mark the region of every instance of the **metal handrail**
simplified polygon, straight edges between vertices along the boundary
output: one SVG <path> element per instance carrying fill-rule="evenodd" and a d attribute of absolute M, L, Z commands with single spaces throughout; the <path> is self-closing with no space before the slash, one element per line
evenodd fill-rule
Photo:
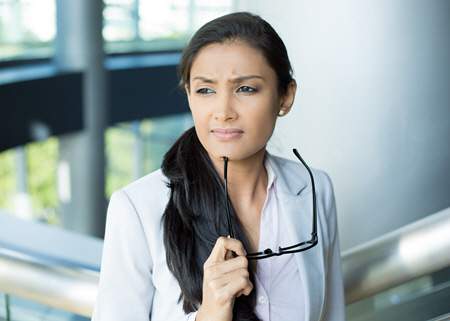
<path fill-rule="evenodd" d="M 450 207 L 439 212 L 424 218 L 364 244 L 351 249 L 342 254 L 342 260 L 344 276 L 346 303 L 349 304 L 371 296 L 409 281 L 440 270 L 450 266 Z"/>
<path fill-rule="evenodd" d="M 448 313 L 443 315 L 442 315 L 438 317 L 434 318 L 428 321 L 449 321 L 450 319 L 450 313 Z"/>
<path fill-rule="evenodd" d="M 450 265 L 450 207 L 439 212 L 364 244 L 343 253 L 342 257 L 346 300 L 347 304 L 363 299 L 408 281 L 437 271 Z M 91 316 L 96 297 L 99 277 L 98 272 L 85 269 L 65 266 L 57 266 L 53 263 L 46 261 L 41 262 L 32 257 L 0 248 L 0 291 L 60 309 L 88 317 Z"/>
<path fill-rule="evenodd" d="M 78 314 L 83 316 L 90 317 L 97 292 L 97 287 L 99 276 L 98 272 L 81 268 L 58 266 L 53 265 L 48 261 L 39 261 L 27 256 L 16 252 L 0 249 L 0 292 L 27 299 L 44 305 Z"/>

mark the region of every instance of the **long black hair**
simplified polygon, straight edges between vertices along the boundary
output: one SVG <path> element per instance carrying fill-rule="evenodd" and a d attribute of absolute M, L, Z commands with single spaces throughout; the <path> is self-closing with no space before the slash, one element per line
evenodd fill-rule
<path fill-rule="evenodd" d="M 207 152 L 199 140 L 194 126 L 185 132 L 174 144 L 165 155 L 161 166 L 163 174 L 169 179 L 170 197 L 163 215 L 164 243 L 168 267 L 177 280 L 181 289 L 179 300 L 183 300 L 183 309 L 187 313 L 197 310 L 202 301 L 203 266 L 219 236 L 227 235 L 226 212 L 226 201 L 224 193 L 224 182 L 216 170 Z M 237 40 L 243 41 L 261 52 L 277 76 L 279 95 L 285 94 L 292 79 L 292 69 L 284 43 L 272 27 L 261 17 L 248 12 L 237 12 L 222 16 L 203 25 L 193 36 L 183 52 L 181 60 L 178 66 L 179 88 L 184 91 L 186 86 L 189 90 L 190 70 L 194 59 L 199 50 L 209 44 Z M 255 290 L 248 296 L 242 295 L 234 301 L 233 321 L 258 320 L 254 312 L 255 301 Z M 233 207 L 230 201 L 229 206 L 232 218 L 232 227 L 236 234 L 236 238 L 242 241 L 249 253 L 249 243 Z M 250 280 L 254 285 L 254 273 L 250 268 Z"/>

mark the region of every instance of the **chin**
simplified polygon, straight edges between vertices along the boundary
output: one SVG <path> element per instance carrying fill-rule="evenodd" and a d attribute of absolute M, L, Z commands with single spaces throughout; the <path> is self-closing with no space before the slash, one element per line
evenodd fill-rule
<path fill-rule="evenodd" d="M 207 150 L 209 155 L 214 158 L 222 160 L 223 155 L 224 156 L 228 157 L 229 161 L 238 161 L 243 160 L 252 156 L 259 151 L 257 150 L 243 150 L 245 149 L 229 146 L 231 147 L 218 148 L 214 148 L 211 150 Z"/>

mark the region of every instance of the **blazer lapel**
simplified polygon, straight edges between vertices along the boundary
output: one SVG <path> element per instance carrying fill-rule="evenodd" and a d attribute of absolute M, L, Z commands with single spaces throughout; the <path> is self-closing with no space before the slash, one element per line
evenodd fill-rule
<path fill-rule="evenodd" d="M 292 244 L 280 244 L 280 246 L 289 246 L 311 238 L 312 224 L 312 190 L 309 176 L 307 171 L 299 161 L 298 167 L 303 167 L 304 171 L 295 170 L 293 171 L 288 168 L 283 168 L 280 163 L 280 159 L 275 156 L 268 154 L 268 159 L 273 170 L 277 178 L 276 181 L 277 195 L 279 200 L 280 217 L 286 222 L 287 232 Z M 319 321 L 324 302 L 325 286 L 325 278 L 323 250 L 323 240 L 321 226 L 318 219 L 317 227 L 318 231 L 318 244 L 314 247 L 306 251 L 295 253 L 296 260 L 304 287 L 306 310 L 306 320 L 311 321 Z"/>

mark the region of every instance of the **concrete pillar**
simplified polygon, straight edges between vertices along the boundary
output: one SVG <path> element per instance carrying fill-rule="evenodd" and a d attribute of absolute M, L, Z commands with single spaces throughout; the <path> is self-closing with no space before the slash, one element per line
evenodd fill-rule
<path fill-rule="evenodd" d="M 86 234 L 102 237 L 104 233 L 106 206 L 105 193 L 105 147 L 104 132 L 107 122 L 107 79 L 106 71 L 103 65 L 104 57 L 102 30 L 102 20 L 103 2 L 99 0 L 57 0 L 57 31 L 55 60 L 60 69 L 64 71 L 82 71 L 84 76 L 83 85 L 83 111 L 84 131 L 68 134 L 60 137 L 59 149 L 58 186 L 62 217 L 62 223 L 65 228 Z"/>

